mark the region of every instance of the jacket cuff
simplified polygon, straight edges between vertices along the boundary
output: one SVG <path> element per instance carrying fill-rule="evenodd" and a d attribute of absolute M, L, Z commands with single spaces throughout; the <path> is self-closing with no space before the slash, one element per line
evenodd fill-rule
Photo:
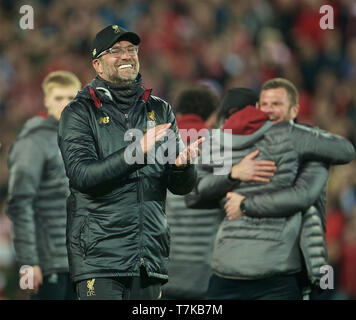
<path fill-rule="evenodd" d="M 228 182 L 232 183 L 230 184 L 238 185 L 241 181 L 242 180 L 236 179 L 231 177 L 231 173 L 229 173 L 227 177 Z"/>
<path fill-rule="evenodd" d="M 240 207 L 240 208 L 244 215 L 254 218 L 261 218 L 261 215 L 256 212 L 255 210 L 251 210 L 251 204 L 253 207 L 253 203 L 251 203 L 251 197 L 245 197 L 245 199 L 241 202 Z"/>

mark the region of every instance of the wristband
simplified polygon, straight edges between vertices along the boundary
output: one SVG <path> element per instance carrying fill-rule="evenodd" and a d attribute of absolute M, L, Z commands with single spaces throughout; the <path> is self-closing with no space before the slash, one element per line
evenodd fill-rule
<path fill-rule="evenodd" d="M 240 204 L 240 209 L 243 214 L 246 214 L 246 206 L 244 202 L 245 199 L 243 199 Z"/>

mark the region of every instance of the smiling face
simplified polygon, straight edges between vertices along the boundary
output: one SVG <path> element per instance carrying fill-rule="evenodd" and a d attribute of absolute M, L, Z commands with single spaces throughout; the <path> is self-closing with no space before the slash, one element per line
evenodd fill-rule
<path fill-rule="evenodd" d="M 132 83 L 136 78 L 138 74 L 139 70 L 139 62 L 137 53 L 129 53 L 126 49 L 121 54 L 117 55 L 118 54 L 107 53 L 103 55 L 98 59 L 93 60 L 93 66 L 100 77 L 110 82 L 117 84 L 123 84 Z M 134 45 L 128 41 L 117 41 L 112 47 L 113 49 L 118 47 L 125 48 L 131 47 Z"/>
<path fill-rule="evenodd" d="M 285 88 L 278 88 L 274 89 L 269 89 L 261 91 L 260 98 L 258 105 L 258 108 L 262 111 L 267 113 L 271 121 L 277 123 L 277 122 L 293 120 L 297 117 L 299 106 L 297 105 L 291 105 L 291 103 Z"/>

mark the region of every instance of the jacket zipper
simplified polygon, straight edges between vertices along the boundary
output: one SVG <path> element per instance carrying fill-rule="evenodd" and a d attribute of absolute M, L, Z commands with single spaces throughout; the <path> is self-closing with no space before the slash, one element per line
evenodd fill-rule
<path fill-rule="evenodd" d="M 137 189 L 138 193 L 137 194 L 137 198 L 139 205 L 139 219 L 140 217 L 139 224 L 140 228 L 139 233 L 140 231 L 139 248 L 140 266 L 144 265 L 144 260 L 142 256 L 142 251 L 143 233 L 143 219 L 142 206 L 141 187 L 140 180 L 140 176 L 138 171 L 136 171 L 137 181 Z"/>
<path fill-rule="evenodd" d="M 140 234 L 139 243 L 139 256 L 140 266 L 144 265 L 144 260 L 142 256 L 142 252 L 143 232 L 143 224 L 142 207 L 141 188 L 140 180 L 140 176 L 138 171 L 136 171 L 137 183 L 137 199 L 139 206 L 139 213 L 140 217 L 139 222 L 139 230 Z M 124 115 L 127 129 L 129 130 L 130 128 L 128 117 L 128 115 L 126 112 Z"/>

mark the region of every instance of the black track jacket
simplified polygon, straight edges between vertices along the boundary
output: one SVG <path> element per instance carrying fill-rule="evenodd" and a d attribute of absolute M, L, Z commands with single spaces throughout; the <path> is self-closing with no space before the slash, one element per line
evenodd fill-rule
<path fill-rule="evenodd" d="M 67 202 L 67 245 L 71 278 L 75 281 L 98 277 L 127 276 L 138 276 L 140 266 L 144 266 L 149 276 L 159 278 L 164 282 L 168 280 L 167 269 L 169 250 L 169 231 L 166 218 L 165 208 L 166 192 L 167 188 L 173 193 L 182 195 L 190 192 L 194 186 L 196 178 L 195 165 L 179 168 L 172 164 L 161 164 L 157 161 L 153 164 L 129 164 L 125 158 L 125 148 L 133 142 L 128 140 L 127 130 L 134 128 L 140 130 L 144 134 L 147 127 L 170 122 L 175 135 L 174 144 L 182 146 L 174 115 L 169 104 L 161 99 L 151 95 L 151 90 L 142 89 L 142 94 L 126 114 L 120 111 L 120 106 L 115 104 L 104 89 L 97 87 L 98 83 L 95 79 L 85 87 L 63 111 L 60 122 L 58 140 L 70 185 L 71 193 Z"/>

